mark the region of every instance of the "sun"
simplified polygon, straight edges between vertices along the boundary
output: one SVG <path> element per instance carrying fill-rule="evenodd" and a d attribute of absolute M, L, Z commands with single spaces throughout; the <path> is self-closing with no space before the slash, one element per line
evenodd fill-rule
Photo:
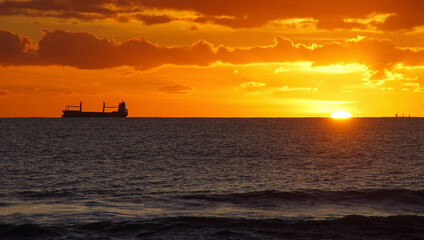
<path fill-rule="evenodd" d="M 343 111 L 335 111 L 337 112 L 333 112 L 331 115 L 332 118 L 341 119 L 346 119 L 351 117 L 352 116 L 349 112 Z"/>

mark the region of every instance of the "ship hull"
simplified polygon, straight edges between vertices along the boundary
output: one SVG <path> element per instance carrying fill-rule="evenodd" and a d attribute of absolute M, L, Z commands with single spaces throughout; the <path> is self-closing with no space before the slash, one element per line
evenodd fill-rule
<path fill-rule="evenodd" d="M 123 118 L 127 117 L 127 113 L 113 112 L 88 112 L 74 111 L 64 110 L 63 113 L 62 118 L 72 118 L 91 117 L 95 118 L 104 117 L 119 117 Z"/>

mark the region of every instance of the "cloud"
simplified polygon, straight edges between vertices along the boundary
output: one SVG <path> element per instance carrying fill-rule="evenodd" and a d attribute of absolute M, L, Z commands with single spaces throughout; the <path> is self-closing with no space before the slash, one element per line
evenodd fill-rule
<path fill-rule="evenodd" d="M 282 66 L 280 67 L 275 69 L 274 72 L 276 74 L 287 72 L 291 72 L 292 70 L 293 69 L 286 68 Z"/>
<path fill-rule="evenodd" d="M 4 31 L 0 31 L 0 65 L 6 66 L 13 65 L 53 65 L 70 66 L 83 69 L 99 69 L 123 66 L 132 66 L 140 70 L 149 69 L 166 64 L 206 66 L 216 61 L 216 57 L 211 44 L 203 40 L 199 40 L 191 46 L 161 47 L 153 43 L 142 37 L 126 41 L 121 43 L 111 39 L 100 39 L 91 34 L 82 32 L 69 32 L 61 30 L 50 31 L 48 30 L 43 30 L 44 37 L 38 42 L 37 47 L 33 47 L 30 39 L 26 37 Z"/>
<path fill-rule="evenodd" d="M 99 19 L 103 19 L 115 15 L 120 11 L 111 9 L 106 7 L 107 0 L 90 1 L 66 0 L 31 0 L 25 1 L 7 0 L 0 3 L 0 15 L 23 15 L 33 17 L 46 17 L 69 18 L 74 18 L 86 20 Z"/>
<path fill-rule="evenodd" d="M 176 18 L 171 17 L 167 15 L 151 15 L 137 14 L 136 13 L 135 18 L 142 21 L 147 25 L 159 24 L 166 23 L 173 21 Z"/>
<path fill-rule="evenodd" d="M 152 15 L 144 13 L 144 8 L 138 0 L 100 0 L 92 1 L 70 0 L 28 0 L 24 1 L 18 0 L 8 0 L 0 3 L 0 15 L 22 15 L 32 17 L 51 17 L 67 19 L 69 18 L 78 19 L 85 21 L 89 21 L 97 19 L 106 19 L 108 18 L 123 22 L 129 21 L 130 19 L 134 19 L 142 21 L 147 25 L 157 24 L 170 22 L 177 19 L 167 15 Z"/>
<path fill-rule="evenodd" d="M 31 56 L 33 56 L 32 41 L 27 37 L 26 37 L 8 32 L 4 31 L 0 31 L 0 65 L 6 66 L 11 65 L 29 64 L 30 62 Z"/>
<path fill-rule="evenodd" d="M 193 87 L 176 84 L 177 85 L 166 86 L 159 89 L 159 91 L 164 92 L 170 94 L 189 94 L 195 91 L 195 90 Z"/>
<path fill-rule="evenodd" d="M 217 62 L 227 63 L 235 65 L 243 64 L 258 63 L 310 62 L 309 68 L 316 71 L 338 72 L 345 71 L 353 66 L 363 65 L 368 74 L 363 78 L 372 79 L 381 79 L 393 68 L 400 65 L 405 66 L 424 66 L 424 50 L 415 51 L 397 47 L 390 40 L 369 38 L 358 38 L 354 41 L 350 40 L 323 45 L 312 45 L 313 47 L 295 43 L 289 39 L 277 36 L 273 45 L 247 48 L 231 48 L 223 46 L 216 48 L 210 43 L 202 39 L 189 46 L 178 46 L 166 47 L 153 43 L 142 37 L 132 39 L 122 42 L 118 42 L 112 39 L 102 39 L 88 33 L 80 32 L 69 32 L 61 30 L 43 30 L 44 37 L 34 46 L 28 37 L 23 36 L 0 30 L 0 65 L 4 66 L 15 65 L 54 65 L 69 66 L 84 69 L 100 69 L 124 66 L 131 66 L 139 70 L 150 69 L 168 64 L 186 66 L 208 66 Z M 277 69 L 277 74 L 285 69 Z M 325 68 L 318 66 L 329 66 L 329 69 Z"/>
<path fill-rule="evenodd" d="M 97 69 L 124 66 L 132 66 L 141 70 L 154 68 L 166 64 L 207 66 L 215 61 L 212 45 L 203 40 L 196 41 L 191 47 L 161 47 L 153 43 L 142 37 L 130 40 L 120 43 L 113 40 L 104 39 L 100 39 L 88 33 L 83 33 L 79 32 L 75 33 L 58 30 L 53 31 L 43 30 L 44 36 L 38 43 L 39 48 L 38 51 L 41 63 L 52 65 L 63 65 L 86 69 Z"/>
<path fill-rule="evenodd" d="M 420 0 L 371 0 L 302 0 L 292 1 L 270 0 L 259 2 L 255 0 L 204 0 L 200 1 L 184 0 L 101 0 L 92 1 L 70 0 L 7 0 L 0 3 L 0 15 L 21 15 L 43 17 L 74 18 L 89 21 L 95 19 L 111 18 L 120 21 L 127 21 L 131 19 L 137 19 L 147 24 L 164 23 L 175 20 L 181 20 L 200 23 L 211 23 L 236 28 L 249 28 L 260 27 L 268 23 L 282 20 L 297 19 L 313 19 L 319 29 L 366 29 L 370 27 L 386 31 L 411 30 L 415 27 L 424 25 L 424 2 Z M 180 12 L 192 12 L 194 17 L 184 18 L 166 15 L 150 15 L 145 12 L 161 10 Z"/>
<path fill-rule="evenodd" d="M 402 63 L 409 66 L 413 66 L 424 65 L 424 51 L 413 51 L 409 49 L 402 49 L 395 46 L 391 41 L 384 39 L 365 38 L 357 41 L 336 42 L 318 47 L 312 49 L 306 46 L 299 44 L 295 44 L 289 39 L 281 37 L 276 37 L 275 41 L 275 45 L 266 47 L 258 47 L 239 49 L 241 48 L 229 49 L 224 47 L 218 48 L 218 59 L 223 62 L 235 64 L 245 64 L 254 62 L 259 63 L 312 61 L 312 67 L 333 65 L 340 64 L 346 65 L 353 64 L 365 65 L 370 69 L 375 71 L 371 77 L 376 78 L 382 78 L 385 74 L 385 69 L 390 69 L 398 63 Z M 278 69 L 276 73 L 280 73 L 282 69 Z"/>
<path fill-rule="evenodd" d="M 284 92 L 301 91 L 318 91 L 318 88 L 301 87 L 290 87 L 286 85 L 287 86 L 283 86 L 278 89 L 278 91 Z"/>
<path fill-rule="evenodd" d="M 234 28 L 248 28 L 259 27 L 276 20 L 282 20 L 300 18 L 311 18 L 317 20 L 317 27 L 325 29 L 350 29 L 355 28 L 364 29 L 370 26 L 383 30 L 391 31 L 394 30 L 409 30 L 415 27 L 424 25 L 424 19 L 422 9 L 424 9 L 424 2 L 420 0 L 405 0 L 400 2 L 396 0 L 341 0 L 337 1 L 331 0 L 302 0 L 294 1 L 269 0 L 258 3 L 256 0 L 206 0 L 194 2 L 190 0 L 163 0 L 159 1 L 155 0 L 139 0 L 144 8 L 171 9 L 179 11 L 194 11 L 200 16 L 194 20 L 201 23 L 210 23 L 222 25 Z"/>
<path fill-rule="evenodd" d="M 287 63 L 283 63 L 279 65 L 281 66 L 277 68 L 274 71 L 275 74 L 293 72 L 317 72 L 329 74 L 343 74 L 367 70 L 364 65 L 360 65 L 356 63 L 342 64 L 333 64 L 322 66 L 313 66 L 313 62 L 291 62 Z"/>
<path fill-rule="evenodd" d="M 266 84 L 265 83 L 257 82 L 249 81 L 251 82 L 245 82 L 239 85 L 243 88 L 247 88 L 260 87 L 266 86 Z"/>

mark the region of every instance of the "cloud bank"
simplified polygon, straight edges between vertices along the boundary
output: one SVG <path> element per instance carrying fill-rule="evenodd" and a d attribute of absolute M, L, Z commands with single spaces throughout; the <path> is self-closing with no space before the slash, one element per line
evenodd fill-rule
<path fill-rule="evenodd" d="M 133 19 L 139 20 L 149 25 L 171 22 L 177 20 L 201 23 L 208 23 L 226 26 L 233 28 L 250 28 L 259 27 L 276 20 L 295 19 L 316 19 L 318 29 L 366 29 L 370 27 L 385 31 L 411 30 L 416 27 L 424 25 L 424 1 L 420 0 L 316 0 L 302 0 L 292 1 L 270 0 L 258 2 L 257 0 L 203 0 L 199 1 L 183 0 L 100 0 L 93 1 L 77 0 L 7 0 L 0 3 L 0 15 L 22 15 L 36 17 L 72 18 L 87 21 L 98 19 L 114 19 L 118 21 L 126 21 Z M 160 14 L 160 10 L 172 10 L 178 12 L 192 12 L 192 17 L 184 17 Z M 151 10 L 159 10 L 153 14 Z"/>
<path fill-rule="evenodd" d="M 384 73 L 386 68 L 390 70 L 395 64 L 401 63 L 406 66 L 424 66 L 424 50 L 418 51 L 396 47 L 391 41 L 383 39 L 365 38 L 361 37 L 319 46 L 315 44 L 308 46 L 295 43 L 289 39 L 280 36 L 276 37 L 273 45 L 247 48 L 231 48 L 223 46 L 215 47 L 210 43 L 202 39 L 189 46 L 160 46 L 141 37 L 122 42 L 118 42 L 112 39 L 102 39 L 88 33 L 80 32 L 69 32 L 61 30 L 43 30 L 44 37 L 36 44 L 32 44 L 31 40 L 27 37 L 4 31 L 0 31 L 0 65 L 4 66 L 31 65 L 52 65 L 69 66 L 84 69 L 99 69 L 123 66 L 131 66 L 139 70 L 146 70 L 168 64 L 186 66 L 208 66 L 217 62 L 228 63 L 233 65 L 256 63 L 272 63 L 306 61 L 313 62 L 314 66 L 321 65 L 358 63 L 365 65 L 377 76 Z"/>

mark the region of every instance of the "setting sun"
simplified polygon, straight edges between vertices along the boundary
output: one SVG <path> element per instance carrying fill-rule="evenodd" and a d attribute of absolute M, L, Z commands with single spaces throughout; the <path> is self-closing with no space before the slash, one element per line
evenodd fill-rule
<path fill-rule="evenodd" d="M 349 112 L 343 111 L 335 111 L 337 112 L 333 112 L 331 115 L 332 118 L 343 119 L 350 118 L 352 116 Z"/>

